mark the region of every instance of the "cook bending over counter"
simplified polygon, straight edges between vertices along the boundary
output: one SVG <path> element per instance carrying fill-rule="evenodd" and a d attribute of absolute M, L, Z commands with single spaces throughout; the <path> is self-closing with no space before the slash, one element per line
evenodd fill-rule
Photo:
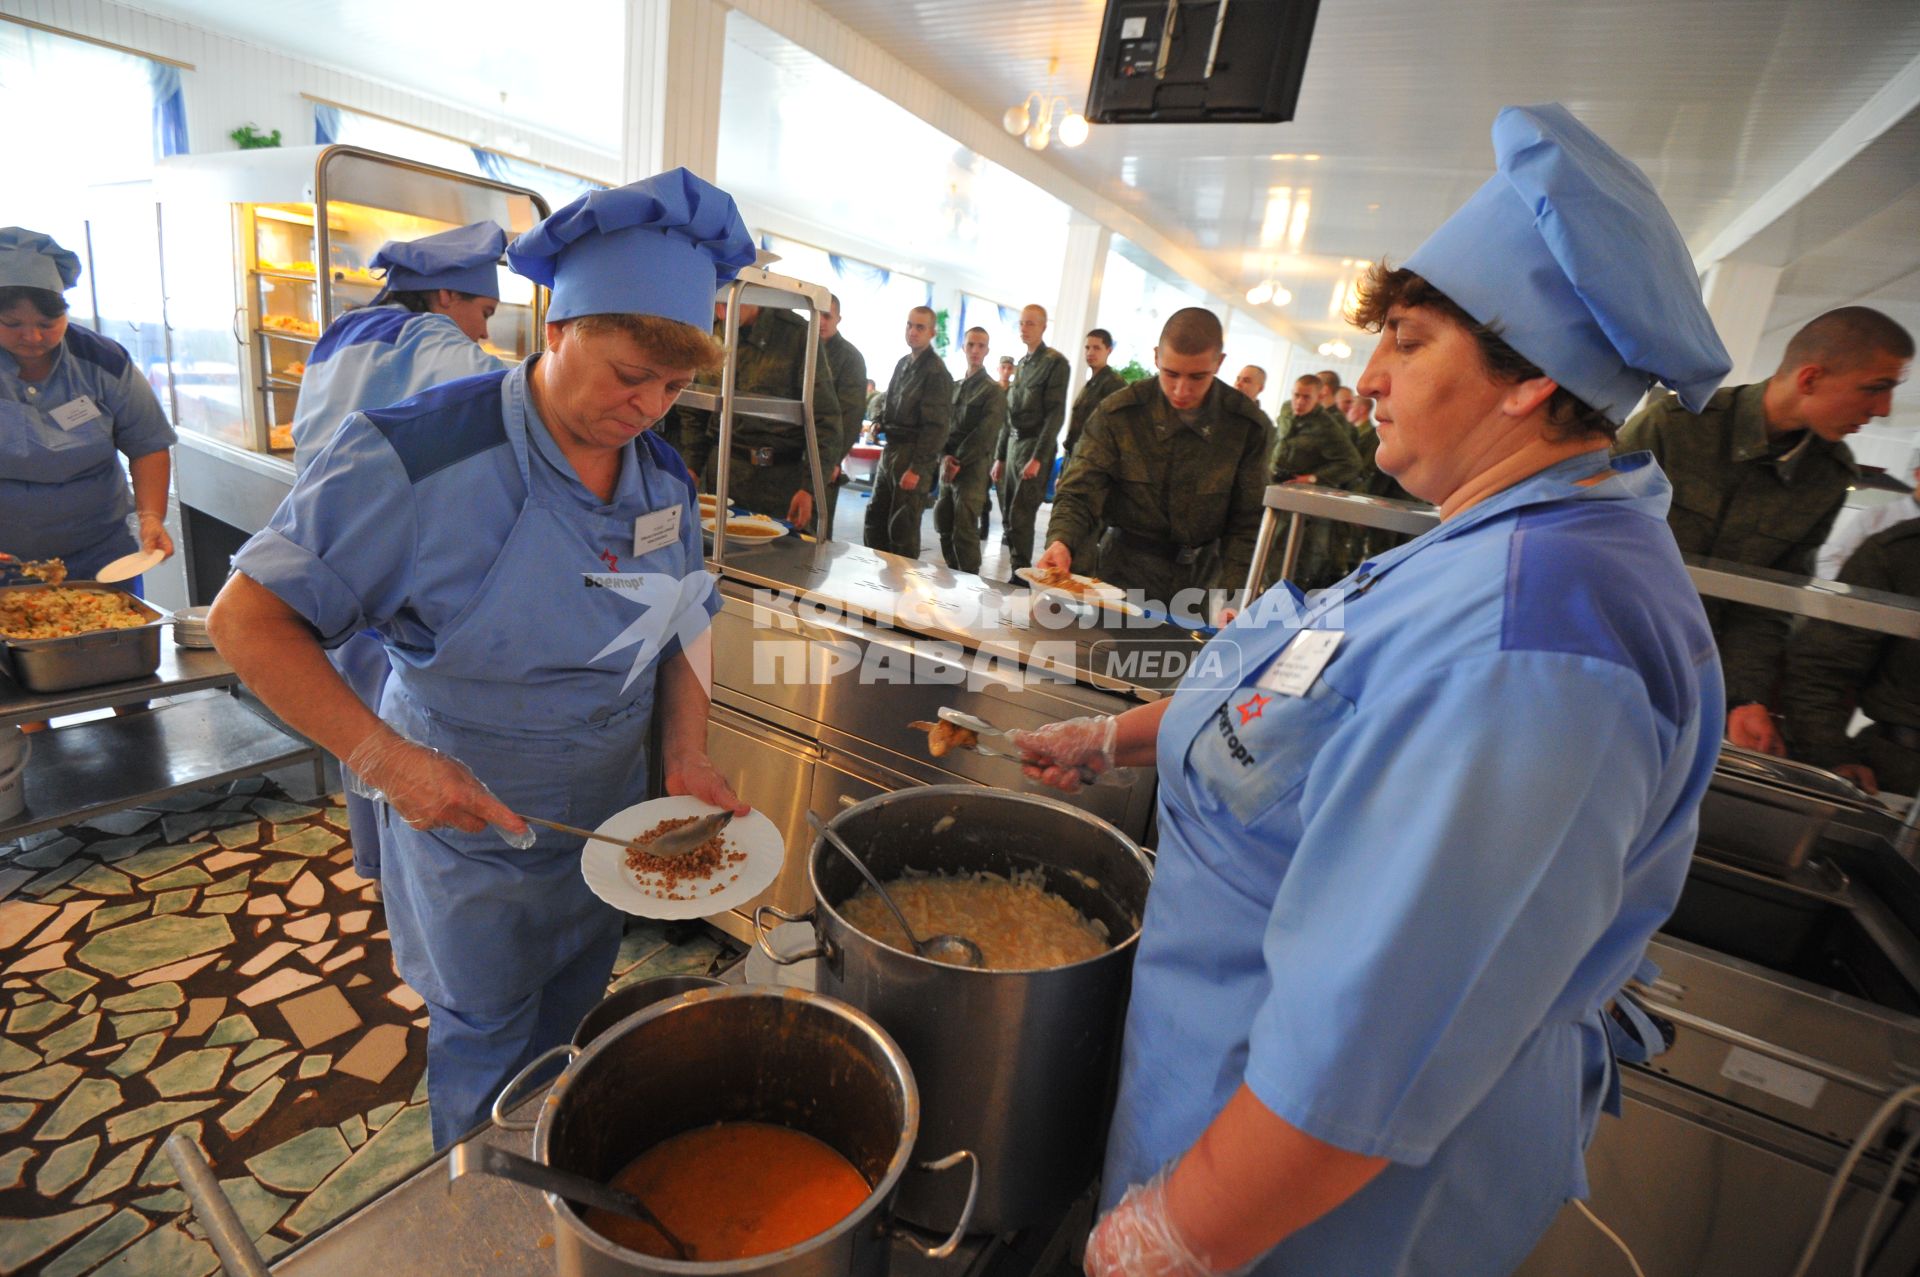
<path fill-rule="evenodd" d="M 340 758 L 379 804 L 383 893 L 399 974 L 428 1002 L 428 1099 L 435 1146 L 443 1149 L 480 1123 L 499 1088 L 538 1053 L 565 1040 L 606 990 L 623 917 L 593 896 L 581 876 L 579 839 L 527 828 L 517 812 L 590 827 L 648 795 L 647 741 L 658 698 L 666 791 L 746 811 L 706 753 L 708 701 L 704 630 L 721 602 L 705 569 L 693 481 L 677 454 L 651 430 L 694 376 L 720 359 L 708 328 L 715 289 L 755 257 L 751 238 L 730 196 L 682 169 L 582 197 L 523 234 L 507 251 L 514 270 L 552 289 L 544 353 L 517 368 L 445 383 L 392 406 L 349 415 L 264 530 L 243 546 L 209 620 L 213 638 L 250 688 L 291 725 Z M 371 627 L 393 665 L 375 716 L 326 661 L 326 650 Z"/>
<path fill-rule="evenodd" d="M 1645 454 L 1610 460 L 1611 434 L 1656 379 L 1698 405 L 1729 370 L 1682 239 L 1646 178 L 1559 105 L 1503 110 L 1493 127 L 1498 173 L 1399 269 L 1374 266 L 1360 289 L 1359 322 L 1382 335 L 1358 389 L 1377 400 L 1380 468 L 1441 509 L 1441 524 L 1309 599 L 1278 586 L 1214 639 L 1237 673 L 1114 718 L 1073 720 L 1019 736 L 1035 777 L 1071 789 L 1081 767 L 1158 766 L 1160 850 L 1139 944 L 1101 1206 L 1085 1261 L 1090 1274 L 1494 1274 L 1525 1259 L 1566 1199 L 1585 1195 L 1584 1152 L 1602 1110 L 1619 1105 L 1609 1009 L 1680 894 L 1720 739 L 1722 678 L 1704 614 L 1664 519 L 1670 485 Z"/>

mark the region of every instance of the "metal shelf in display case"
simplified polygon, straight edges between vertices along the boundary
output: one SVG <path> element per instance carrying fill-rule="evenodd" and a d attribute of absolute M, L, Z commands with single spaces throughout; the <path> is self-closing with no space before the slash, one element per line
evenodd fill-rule
<path fill-rule="evenodd" d="M 382 283 L 369 269 L 374 252 L 386 241 L 412 239 L 488 218 L 517 236 L 551 211 L 543 198 L 531 190 L 350 146 L 325 146 L 172 157 L 162 162 L 156 184 L 162 207 L 163 250 L 169 269 L 169 318 L 182 360 L 194 370 L 179 385 L 176 426 L 223 446 L 291 461 L 291 418 L 309 352 L 332 319 L 373 300 Z M 545 305 L 544 291 L 503 269 L 501 303 L 491 323 L 486 348 L 505 358 L 524 358 L 538 348 Z"/>

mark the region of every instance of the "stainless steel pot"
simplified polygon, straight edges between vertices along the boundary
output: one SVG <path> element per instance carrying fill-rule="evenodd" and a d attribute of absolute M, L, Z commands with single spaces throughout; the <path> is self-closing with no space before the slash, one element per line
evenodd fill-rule
<path fill-rule="evenodd" d="M 626 1018 L 658 1002 L 701 989 L 727 987 L 723 981 L 705 976 L 677 975 L 644 979 L 625 986 L 610 994 L 582 1019 L 572 1038 L 573 1047 L 582 1048 Z"/>
<path fill-rule="evenodd" d="M 1097 1169 L 1112 1103 L 1116 1050 L 1129 988 L 1131 960 L 1152 875 L 1146 857 L 1130 839 L 1100 818 L 1044 796 L 960 785 L 913 788 L 879 795 L 842 812 L 830 823 L 884 881 L 907 871 L 1038 871 L 1048 888 L 1106 927 L 1115 947 L 1099 957 L 1055 969 L 1001 972 L 942 966 L 879 943 L 850 926 L 836 908 L 862 885 L 855 868 L 818 838 L 808 861 L 815 909 L 799 919 L 766 905 L 755 912 L 761 948 L 777 963 L 821 958 L 820 988 L 868 1012 L 906 1050 L 925 1103 L 920 1147 L 934 1154 L 969 1147 L 982 1159 L 974 1228 L 1001 1233 L 1043 1219 L 1083 1189 Z M 900 1214 L 928 1227 L 951 1227 L 962 1208 L 956 1186 L 911 1172 L 901 1188 Z M 766 936 L 774 919 L 813 922 L 819 947 L 794 954 L 775 953 Z"/>
<path fill-rule="evenodd" d="M 821 1139 L 848 1158 L 875 1188 L 864 1204 L 832 1229 L 786 1250 L 732 1262 L 687 1262 L 648 1256 L 620 1246 L 586 1226 L 581 1211 L 551 1193 L 544 1195 L 555 1220 L 555 1254 L 562 1277 L 608 1277 L 645 1274 L 673 1277 L 886 1277 L 890 1248 L 888 1220 L 900 1180 L 909 1167 L 920 1125 L 920 1102 L 912 1071 L 899 1047 L 866 1014 L 823 995 L 788 988 L 732 987 L 696 990 L 653 1005 L 622 1020 L 583 1048 L 559 1048 L 573 1058 L 549 1091 L 535 1120 L 532 1156 L 543 1164 L 608 1181 L 644 1149 L 680 1132 L 724 1121 L 755 1120 L 781 1124 Z M 943 1246 L 924 1248 L 930 1259 L 950 1256 L 965 1230 L 965 1219 Z M 947 1169 L 968 1161 L 977 1185 L 978 1163 L 961 1151 L 928 1169 Z M 508 1118 L 502 1125 L 523 1130 L 527 1124 Z"/>

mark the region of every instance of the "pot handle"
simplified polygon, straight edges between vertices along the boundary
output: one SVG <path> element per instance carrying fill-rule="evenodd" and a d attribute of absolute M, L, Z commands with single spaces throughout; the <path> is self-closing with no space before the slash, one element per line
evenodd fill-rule
<path fill-rule="evenodd" d="M 936 1172 L 951 1169 L 964 1159 L 970 1164 L 970 1180 L 968 1192 L 956 1227 L 943 1243 L 933 1247 L 914 1245 L 927 1259 L 943 1260 L 954 1254 L 961 1241 L 971 1228 L 980 1182 L 980 1161 L 971 1150 L 962 1149 L 935 1161 L 919 1163 L 916 1169 L 926 1172 Z"/>
<path fill-rule="evenodd" d="M 537 1121 L 523 1121 L 510 1119 L 507 1114 L 525 1098 L 517 1094 L 529 1076 L 564 1053 L 569 1066 L 579 1053 L 579 1048 L 570 1043 L 562 1043 L 543 1052 L 530 1061 L 510 1079 L 493 1101 L 490 1111 L 491 1121 L 500 1129 L 511 1131 L 528 1131 L 534 1129 Z"/>
<path fill-rule="evenodd" d="M 769 914 L 783 922 L 790 923 L 798 922 L 812 924 L 815 918 L 812 911 L 799 915 L 790 914 L 772 905 L 761 905 L 755 909 L 752 920 L 755 928 L 757 947 L 775 964 L 784 966 L 824 956 L 827 950 L 819 946 L 790 955 L 781 955 L 774 950 L 769 941 L 771 926 L 763 916 Z"/>

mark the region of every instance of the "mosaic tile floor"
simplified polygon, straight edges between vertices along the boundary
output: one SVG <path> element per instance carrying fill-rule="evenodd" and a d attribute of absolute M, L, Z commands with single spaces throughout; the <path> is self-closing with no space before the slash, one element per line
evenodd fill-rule
<path fill-rule="evenodd" d="M 405 1177 L 431 1156 L 423 1079 L 426 1014 L 420 998 L 395 975 L 377 892 L 353 871 L 339 796 L 298 803 L 258 777 L 0 847 L 0 1274 L 203 1277 L 219 1268 L 161 1146 L 181 1127 L 199 1143 L 264 1255 L 275 1256 Z M 639 923 L 625 937 L 613 987 L 659 974 L 707 970 L 724 946 L 702 930 Z"/>

